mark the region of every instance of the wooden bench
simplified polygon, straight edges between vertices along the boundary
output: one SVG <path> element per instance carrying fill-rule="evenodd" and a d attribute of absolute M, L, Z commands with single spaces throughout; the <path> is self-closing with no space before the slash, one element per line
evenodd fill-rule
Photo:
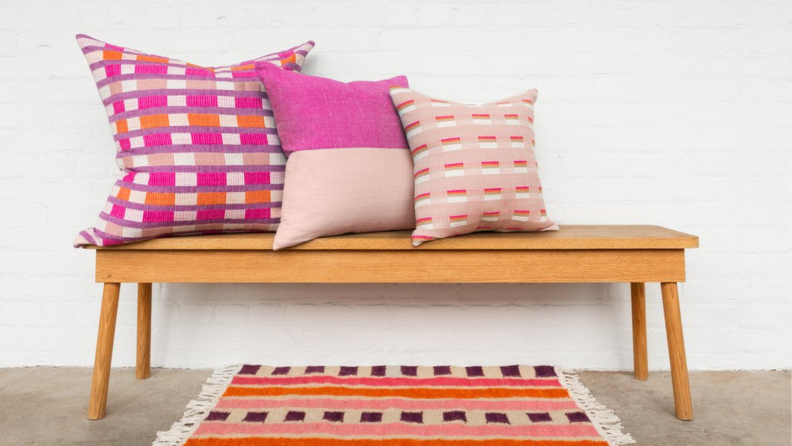
<path fill-rule="evenodd" d="M 655 226 L 563 226 L 559 232 L 531 233 L 481 233 L 434 241 L 413 249 L 407 231 L 348 235 L 317 239 L 294 248 L 275 252 L 271 250 L 273 234 L 243 234 L 164 238 L 107 248 L 96 248 L 96 280 L 104 286 L 88 417 L 94 421 L 105 416 L 120 283 L 138 283 L 137 378 L 144 379 L 150 376 L 151 294 L 152 282 L 237 283 L 553 283 L 626 282 L 631 284 L 634 367 L 635 379 L 648 379 L 644 283 L 661 282 L 676 415 L 681 420 L 693 419 L 677 287 L 677 283 L 685 281 L 685 249 L 698 247 L 698 237 Z"/>

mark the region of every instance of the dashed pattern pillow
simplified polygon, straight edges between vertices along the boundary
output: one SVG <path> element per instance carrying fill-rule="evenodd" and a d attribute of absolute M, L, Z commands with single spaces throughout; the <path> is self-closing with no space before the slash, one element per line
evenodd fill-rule
<path fill-rule="evenodd" d="M 480 105 L 468 105 L 433 99 L 409 89 L 394 87 L 391 91 L 391 96 L 399 114 L 412 154 L 414 165 L 416 229 L 412 236 L 413 245 L 417 246 L 426 241 L 480 231 L 494 231 L 501 232 L 558 230 L 557 226 L 547 218 L 534 150 L 533 107 L 538 92 L 534 90 L 497 102 Z"/>
<path fill-rule="evenodd" d="M 265 61 L 289 71 L 299 71 L 307 54 L 315 44 L 311 42 L 280 52 L 230 66 L 205 67 L 110 44 L 79 34 L 77 40 L 89 65 L 108 116 L 117 151 L 117 164 L 125 173 L 115 184 L 95 227 L 82 231 L 75 239 L 75 246 L 91 244 L 106 246 L 171 235 L 228 232 L 274 232 L 279 222 L 286 157 L 283 153 L 267 97 L 255 71 L 255 63 Z"/>

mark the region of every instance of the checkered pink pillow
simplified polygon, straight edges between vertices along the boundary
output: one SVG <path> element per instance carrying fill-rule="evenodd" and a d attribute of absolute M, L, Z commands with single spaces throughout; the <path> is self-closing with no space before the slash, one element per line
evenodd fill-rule
<path fill-rule="evenodd" d="M 230 66 L 204 67 L 105 43 L 84 35 L 77 35 L 77 41 L 88 62 L 108 116 L 117 151 L 117 163 L 125 174 L 115 184 L 95 227 L 81 232 L 75 239 L 75 246 L 91 244 L 106 246 L 171 235 L 228 232 L 258 232 L 275 231 L 279 222 L 285 161 L 267 97 L 255 71 L 255 63 L 265 61 L 289 71 L 299 71 L 306 56 L 315 44 L 311 41 L 294 48 Z"/>
<path fill-rule="evenodd" d="M 416 228 L 412 236 L 413 245 L 417 246 L 426 241 L 481 231 L 494 231 L 501 232 L 558 230 L 557 226 L 547 218 L 534 150 L 533 107 L 538 93 L 535 89 L 497 102 L 480 105 L 469 105 L 437 100 L 405 88 L 391 88 L 391 96 L 400 116 L 412 154 L 414 165 Z"/>

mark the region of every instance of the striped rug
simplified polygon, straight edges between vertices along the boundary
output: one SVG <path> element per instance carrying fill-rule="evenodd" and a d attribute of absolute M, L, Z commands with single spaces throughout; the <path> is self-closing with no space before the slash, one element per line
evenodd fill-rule
<path fill-rule="evenodd" d="M 154 445 L 221 446 L 542 446 L 602 446 L 634 443 L 630 436 L 621 433 L 621 425 L 613 413 L 597 403 L 575 377 L 550 366 L 529 366 L 519 365 L 484 367 L 478 366 L 317 366 L 279 367 L 244 365 L 219 370 L 209 381 L 198 400 L 190 403 L 183 419 L 166 432 L 159 433 Z"/>

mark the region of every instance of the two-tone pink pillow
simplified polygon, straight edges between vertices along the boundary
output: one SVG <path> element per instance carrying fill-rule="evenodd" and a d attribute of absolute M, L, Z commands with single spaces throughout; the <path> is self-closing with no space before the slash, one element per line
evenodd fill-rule
<path fill-rule="evenodd" d="M 117 162 L 124 174 L 115 184 L 94 228 L 83 231 L 75 238 L 75 245 L 112 245 L 171 235 L 226 232 L 273 232 L 278 226 L 285 165 L 285 161 L 265 92 L 255 72 L 255 62 L 264 63 L 279 71 L 299 71 L 307 54 L 314 46 L 313 42 L 234 65 L 215 67 L 204 67 L 109 44 L 84 35 L 77 35 L 77 41 L 89 65 L 108 116 L 117 152 Z"/>
<path fill-rule="evenodd" d="M 416 228 L 412 236 L 413 245 L 417 246 L 426 241 L 482 231 L 512 232 L 558 230 L 557 226 L 547 218 L 534 149 L 533 110 L 538 91 L 534 90 L 496 102 L 480 105 L 468 105 L 434 99 L 406 88 L 392 88 L 391 96 L 400 116 L 414 160 L 414 168 Z"/>
<path fill-rule="evenodd" d="M 287 72 L 267 64 L 257 64 L 257 71 L 267 91 L 284 151 L 288 157 L 280 225 L 274 238 L 273 249 L 282 249 L 319 237 L 351 233 L 414 229 L 412 162 L 400 121 L 389 95 L 391 86 L 407 87 L 407 78 L 402 76 L 376 82 L 364 81 L 345 83 L 329 79 Z"/>

